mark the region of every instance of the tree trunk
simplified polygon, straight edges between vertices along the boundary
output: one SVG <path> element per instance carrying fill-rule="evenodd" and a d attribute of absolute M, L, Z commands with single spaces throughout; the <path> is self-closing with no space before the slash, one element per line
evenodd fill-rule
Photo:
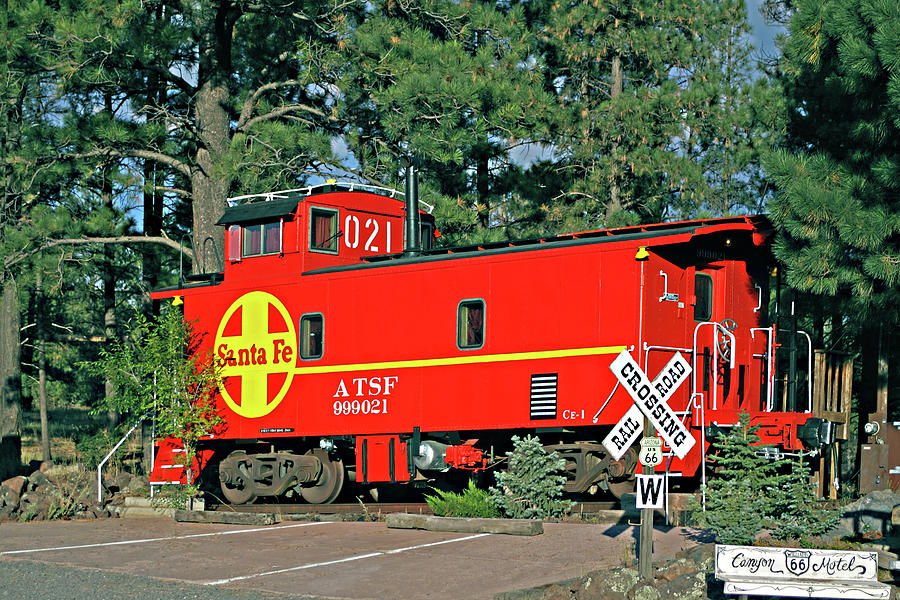
<path fill-rule="evenodd" d="M 489 196 L 490 191 L 489 176 L 489 157 L 488 159 L 489 143 L 485 140 L 476 145 L 476 188 L 478 196 L 478 212 L 480 224 L 482 228 L 486 229 L 491 226 L 491 204 Z"/>
<path fill-rule="evenodd" d="M 46 383 L 46 363 L 44 343 L 45 337 L 44 318 L 36 312 L 35 316 L 36 332 L 35 348 L 37 356 L 38 376 L 38 389 L 41 435 L 42 460 L 48 462 L 52 461 L 50 446 Z M 35 271 L 35 294 L 38 306 L 42 306 L 42 269 L 39 260 Z"/>
<path fill-rule="evenodd" d="M 223 215 L 232 180 L 217 173 L 218 163 L 228 150 L 231 138 L 230 119 L 227 108 L 229 98 L 228 85 L 232 69 L 232 37 L 234 25 L 241 10 L 229 1 L 204 6 L 203 15 L 198 18 L 198 31 L 202 32 L 199 41 L 199 53 L 198 86 L 195 104 L 195 121 L 200 142 L 196 154 L 195 167 L 191 178 L 192 194 L 193 240 L 195 259 L 193 266 L 193 273 L 207 273 L 221 270 L 224 257 L 224 229 L 214 224 Z"/>
<path fill-rule="evenodd" d="M 610 175 L 612 179 L 610 187 L 610 199 L 606 211 L 606 216 L 607 220 L 613 214 L 623 209 L 622 201 L 620 195 L 620 187 L 618 171 L 618 164 L 614 162 L 612 168 Z M 621 57 L 617 54 L 612 57 L 611 70 L 611 98 L 615 99 L 621 96 L 623 91 L 624 79 L 621 61 Z M 611 149 L 611 153 L 614 161 L 617 159 L 618 142 L 614 137 Z M 617 135 L 615 128 L 611 133 L 613 136 Z"/>
<path fill-rule="evenodd" d="M 143 165 L 144 188 L 143 201 L 143 230 L 145 235 L 156 237 L 160 235 L 162 230 L 163 195 L 157 191 L 157 186 L 165 181 L 166 174 L 155 161 L 146 160 Z M 158 315 L 160 302 L 150 298 L 149 293 L 158 286 L 161 263 L 159 250 L 149 244 L 142 249 L 142 277 L 145 290 L 143 299 L 144 313 L 148 318 Z M 165 105 L 166 91 L 161 82 L 159 75 L 154 73 L 149 76 L 147 81 L 148 97 L 153 98 L 157 105 L 161 107 Z M 163 5 L 156 8 L 156 20 L 163 21 Z M 163 137 L 156 142 L 160 145 L 165 144 Z"/>
<path fill-rule="evenodd" d="M 110 245 L 103 245 L 102 276 L 104 311 L 104 334 L 107 340 L 114 339 L 116 331 L 116 295 L 115 248 Z M 113 193 L 113 185 L 111 179 L 112 166 L 105 164 L 102 168 L 103 177 L 101 194 L 103 207 L 110 212 L 114 212 Z M 111 431 L 119 424 L 120 416 L 116 410 L 108 410 L 107 415 L 107 426 Z M 112 382 L 107 378 L 104 385 L 104 393 L 108 405 L 115 392 Z M 105 99 L 107 111 L 112 115 L 112 103 L 111 96 L 107 95 Z"/>
<path fill-rule="evenodd" d="M 19 336 L 20 328 L 16 280 L 8 273 L 4 274 L 0 273 L 0 284 L 3 288 L 0 292 L 0 481 L 18 472 L 21 468 L 20 408 L 21 396 L 21 377 L 19 359 L 20 340 Z"/>

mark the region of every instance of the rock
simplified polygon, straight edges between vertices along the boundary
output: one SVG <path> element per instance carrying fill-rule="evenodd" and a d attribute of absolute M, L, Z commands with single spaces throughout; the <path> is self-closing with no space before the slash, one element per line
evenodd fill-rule
<path fill-rule="evenodd" d="M 129 483 L 126 488 L 123 489 L 124 492 L 138 492 L 149 488 L 149 478 L 142 476 L 134 476 Z"/>
<path fill-rule="evenodd" d="M 900 496 L 889 490 L 877 490 L 856 501 L 845 506 L 842 512 L 842 516 L 837 526 L 830 531 L 823 537 L 828 540 L 867 535 L 890 535 L 892 524 L 892 515 L 894 508 L 900 505 Z"/>
<path fill-rule="evenodd" d="M 33 520 L 44 520 L 48 519 L 51 500 L 34 492 L 27 492 L 22 495 L 18 512 L 21 518 L 28 521 Z"/>
<path fill-rule="evenodd" d="M 9 489 L 4 487 L 0 487 L 0 507 L 9 507 L 10 511 L 14 511 L 18 506 L 19 502 L 18 498 L 14 495 L 12 493 Z"/>
<path fill-rule="evenodd" d="M 617 592 L 626 593 L 642 580 L 637 570 L 625 567 L 619 567 L 610 570 L 603 583 L 609 592 Z"/>
<path fill-rule="evenodd" d="M 42 461 L 38 468 L 39 471 L 46 474 L 48 470 L 49 470 L 55 466 L 55 463 L 52 461 Z"/>
<path fill-rule="evenodd" d="M 15 497 L 17 501 L 25 490 L 26 486 L 28 482 L 28 478 L 24 476 L 18 476 L 6 480 L 0 483 L 0 486 L 4 487 L 10 490 Z"/>
<path fill-rule="evenodd" d="M 29 487 L 33 490 L 43 485 L 52 483 L 45 473 L 39 470 L 35 470 L 28 478 L 29 482 Z"/>
<path fill-rule="evenodd" d="M 612 591 L 607 587 L 606 582 L 607 571 L 595 571 L 580 579 L 582 583 L 580 588 L 574 596 L 579 600 L 628 600 L 628 594 L 622 591 Z"/>
<path fill-rule="evenodd" d="M 635 600 L 659 600 L 662 598 L 672 598 L 669 596 L 662 596 L 653 583 L 645 582 L 634 588 L 632 594 L 629 596 Z"/>
<path fill-rule="evenodd" d="M 696 564 L 694 572 L 686 572 L 677 576 L 673 579 L 664 582 L 657 587 L 661 598 L 695 599 L 700 600 L 707 598 L 705 573 L 696 571 Z"/>
<path fill-rule="evenodd" d="M 684 558 L 677 558 L 661 565 L 655 571 L 654 575 L 656 582 L 669 582 L 684 575 L 697 572 L 698 567 L 697 562 Z"/>
<path fill-rule="evenodd" d="M 693 562 L 697 565 L 700 570 L 712 570 L 714 567 L 714 561 L 715 543 L 704 543 L 696 546 L 679 551 L 675 557 L 676 559 L 683 558 Z"/>

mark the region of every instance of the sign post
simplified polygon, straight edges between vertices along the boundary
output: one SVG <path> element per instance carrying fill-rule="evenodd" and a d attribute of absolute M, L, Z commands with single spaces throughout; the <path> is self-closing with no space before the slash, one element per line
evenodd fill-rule
<path fill-rule="evenodd" d="M 641 525 L 639 555 L 638 559 L 640 576 L 644 579 L 652 578 L 652 541 L 654 510 L 661 506 L 663 496 L 662 489 L 663 485 L 662 476 L 655 474 L 655 467 L 662 463 L 661 441 L 655 436 L 658 432 L 677 458 L 683 459 L 695 444 L 695 439 L 667 403 L 676 390 L 689 376 L 692 368 L 678 351 L 652 382 L 627 350 L 623 350 L 609 366 L 619 382 L 633 399 L 634 403 L 602 443 L 616 461 L 633 445 L 643 430 L 645 437 L 641 441 L 640 461 L 643 466 L 642 474 L 637 477 L 637 507 L 641 509 Z"/>
<path fill-rule="evenodd" d="M 654 507 L 646 507 L 641 509 L 641 529 L 639 539 L 639 575 L 644 580 L 649 580 L 653 577 L 652 562 Z M 655 432 L 652 424 L 650 424 L 648 419 L 645 419 L 644 430 L 646 434 L 651 435 L 655 439 Z M 642 474 L 645 476 L 654 476 L 655 467 L 644 464 L 642 468 Z M 642 494 L 639 486 L 636 490 L 638 497 Z M 638 485 L 642 483 L 639 478 Z"/>

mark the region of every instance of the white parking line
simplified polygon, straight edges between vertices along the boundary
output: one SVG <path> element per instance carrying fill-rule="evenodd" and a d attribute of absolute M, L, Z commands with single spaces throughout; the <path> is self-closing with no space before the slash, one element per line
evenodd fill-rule
<path fill-rule="evenodd" d="M 486 533 L 482 533 L 475 535 L 406 547 L 383 551 L 378 551 L 334 560 L 308 564 L 282 569 L 241 576 L 233 577 L 215 581 L 203 582 L 204 585 L 221 585 L 254 578 L 302 570 L 365 559 L 374 557 L 400 553 L 406 551 L 429 547 L 456 542 L 465 541 L 487 536 L 492 534 Z"/>
<path fill-rule="evenodd" d="M 329 522 L 309 522 L 282 526 L 277 526 L 210 533 L 193 534 L 178 536 L 119 541 L 67 546 L 7 551 L 0 552 L 0 556 L 67 550 L 114 546 L 176 540 L 229 535 L 247 533 L 277 531 L 292 528 L 326 524 Z"/>

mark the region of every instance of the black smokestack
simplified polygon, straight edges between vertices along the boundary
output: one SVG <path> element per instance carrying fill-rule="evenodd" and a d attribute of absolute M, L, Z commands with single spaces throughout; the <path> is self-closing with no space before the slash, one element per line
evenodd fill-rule
<path fill-rule="evenodd" d="M 418 192 L 418 180 L 417 171 L 411 161 L 406 165 L 406 185 L 405 189 L 406 207 L 406 220 L 405 224 L 406 232 L 405 238 L 406 242 L 406 246 L 404 251 L 407 255 L 414 256 L 418 255 L 421 249 L 420 234 L 420 222 Z"/>

